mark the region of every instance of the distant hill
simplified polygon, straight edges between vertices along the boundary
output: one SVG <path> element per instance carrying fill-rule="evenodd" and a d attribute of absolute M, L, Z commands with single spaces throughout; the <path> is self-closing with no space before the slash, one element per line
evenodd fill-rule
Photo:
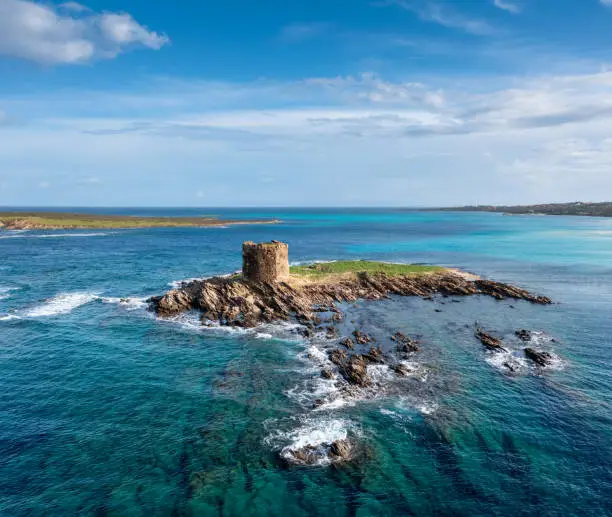
<path fill-rule="evenodd" d="M 608 217 L 612 217 L 612 202 L 593 203 L 583 202 L 572 202 L 570 203 L 561 203 L 530 205 L 510 206 L 489 206 L 485 205 L 444 208 L 434 209 L 445 211 L 467 211 L 490 212 L 496 212 L 508 214 L 532 214 L 555 215 L 589 216 Z"/>

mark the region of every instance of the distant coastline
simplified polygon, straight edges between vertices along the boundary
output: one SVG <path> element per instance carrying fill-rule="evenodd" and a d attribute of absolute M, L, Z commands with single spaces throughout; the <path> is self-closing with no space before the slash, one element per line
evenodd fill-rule
<path fill-rule="evenodd" d="M 612 217 L 612 202 L 591 203 L 585 202 L 572 202 L 570 203 L 559 203 L 528 205 L 506 206 L 479 205 L 475 206 L 450 207 L 425 209 L 425 211 L 451 211 L 474 212 L 483 212 L 502 213 L 508 215 L 555 215 L 578 216 L 607 217 Z"/>
<path fill-rule="evenodd" d="M 246 219 L 230 219 L 226 220 L 211 216 L 201 217 L 160 217 L 109 215 L 60 212 L 44 212 L 0 212 L 0 228 L 7 230 L 46 230 L 69 229 L 117 229 L 183 227 L 220 227 L 232 225 L 259 224 L 276 224 L 281 222 L 277 219 L 254 220 Z"/>

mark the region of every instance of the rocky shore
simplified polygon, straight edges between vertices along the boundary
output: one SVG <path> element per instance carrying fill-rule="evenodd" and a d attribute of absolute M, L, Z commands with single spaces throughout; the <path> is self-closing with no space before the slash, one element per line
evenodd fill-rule
<path fill-rule="evenodd" d="M 329 393 L 319 392 L 304 409 L 308 412 L 324 411 L 344 402 L 373 398 L 410 384 L 420 377 L 423 368 L 414 360 L 422 348 L 417 338 L 396 331 L 386 336 L 379 336 L 380 342 L 365 328 L 357 328 L 345 320 L 352 312 L 345 304 L 363 300 L 379 300 L 397 296 L 415 296 L 434 301 L 453 296 L 453 302 L 464 296 L 483 295 L 499 300 L 510 299 L 545 305 L 552 303 L 549 298 L 533 294 L 516 286 L 484 279 L 456 270 L 428 266 L 352 261 L 289 268 L 285 245 L 274 241 L 263 244 L 245 243 L 243 274 L 186 282 L 163 295 L 149 299 L 150 309 L 160 317 L 172 318 L 186 311 L 199 311 L 203 326 L 217 325 L 250 328 L 263 324 L 287 321 L 302 324 L 297 331 L 311 343 L 327 343 L 307 356 L 319 372 L 315 375 L 330 388 Z M 357 436 L 344 435 L 320 437 L 308 442 L 300 440 L 279 450 L 280 457 L 291 464 L 304 465 L 326 465 L 352 460 L 361 454 L 361 444 Z M 476 336 L 491 353 L 507 352 L 501 340 L 477 326 Z M 551 356 L 527 347 L 524 355 L 540 366 L 546 365 Z M 517 331 L 517 339 L 526 344 L 532 341 L 528 330 Z M 270 277 L 272 281 L 259 280 Z"/>
<path fill-rule="evenodd" d="M 386 298 L 391 295 L 429 297 L 436 295 L 455 296 L 485 295 L 500 300 L 509 298 L 523 300 L 538 304 L 551 304 L 550 298 L 532 294 L 525 290 L 508 284 L 482 279 L 452 270 L 443 270 L 435 273 L 415 275 L 396 275 L 360 273 L 347 277 L 326 281 L 309 281 L 302 278 L 291 278 L 284 282 L 264 283 L 246 281 L 241 276 L 229 277 L 217 277 L 189 282 L 163 295 L 149 299 L 152 309 L 158 316 L 167 317 L 191 310 L 201 311 L 203 324 L 216 323 L 223 325 L 243 327 L 253 327 L 259 324 L 293 319 L 307 325 L 316 325 L 319 320 L 317 313 L 329 311 L 339 314 L 337 303 L 354 302 L 359 299 L 376 300 Z"/>

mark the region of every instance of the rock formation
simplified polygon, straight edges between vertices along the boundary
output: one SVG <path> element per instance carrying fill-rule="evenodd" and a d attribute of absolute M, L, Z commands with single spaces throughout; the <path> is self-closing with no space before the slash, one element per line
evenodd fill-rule
<path fill-rule="evenodd" d="M 316 312 L 329 311 L 338 314 L 337 302 L 354 302 L 359 299 L 377 300 L 387 298 L 391 295 L 428 297 L 439 294 L 449 296 L 488 295 L 500 300 L 505 298 L 520 299 L 539 304 L 550 304 L 550 299 L 532 294 L 515 286 L 467 276 L 457 271 L 443 269 L 438 272 L 414 275 L 398 275 L 361 273 L 314 281 L 304 277 L 294 277 L 289 274 L 288 257 L 288 248 L 285 243 L 274 242 L 257 244 L 248 242 L 243 245 L 243 275 L 233 277 L 218 277 L 190 282 L 161 296 L 150 298 L 151 308 L 161 317 L 171 316 L 193 309 L 201 311 L 203 324 L 213 322 L 223 325 L 252 327 L 264 322 L 294 319 L 302 323 L 315 324 L 320 321 Z M 367 342 L 369 335 L 354 335 L 356 342 Z"/>

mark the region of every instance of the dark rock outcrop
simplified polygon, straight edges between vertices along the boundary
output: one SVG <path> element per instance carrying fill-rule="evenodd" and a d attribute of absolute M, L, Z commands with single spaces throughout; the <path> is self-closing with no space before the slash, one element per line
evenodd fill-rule
<path fill-rule="evenodd" d="M 304 465 L 314 465 L 332 462 L 332 463 L 349 460 L 351 457 L 353 446 L 351 442 L 347 439 L 340 439 L 330 443 L 323 443 L 316 445 L 307 445 L 301 448 L 294 450 L 285 450 L 283 456 L 293 463 Z"/>
<path fill-rule="evenodd" d="M 532 348 L 525 348 L 524 351 L 526 357 L 535 363 L 539 366 L 544 367 L 550 365 L 554 357 L 550 353 L 543 351 L 538 351 Z"/>
<path fill-rule="evenodd" d="M 411 352 L 415 352 L 419 351 L 419 347 L 417 343 L 409 337 L 400 332 L 396 332 L 391 338 L 391 340 L 397 343 L 396 347 L 397 351 L 406 354 Z"/>
<path fill-rule="evenodd" d="M 347 348 L 348 349 L 353 349 L 354 347 L 354 341 L 350 338 L 348 337 L 342 340 L 341 340 L 339 344 Z"/>
<path fill-rule="evenodd" d="M 475 335 L 487 349 L 495 351 L 506 351 L 506 349 L 504 348 L 501 340 L 486 332 L 480 327 L 476 327 Z"/>
<path fill-rule="evenodd" d="M 368 334 L 364 333 L 363 334 L 360 330 L 356 330 L 353 332 L 353 336 L 356 343 L 361 345 L 369 343 L 373 340 L 372 339 Z"/>
<path fill-rule="evenodd" d="M 515 331 L 515 335 L 520 339 L 525 342 L 527 342 L 531 340 L 532 336 L 531 332 L 528 330 L 524 329 L 520 329 Z"/>

